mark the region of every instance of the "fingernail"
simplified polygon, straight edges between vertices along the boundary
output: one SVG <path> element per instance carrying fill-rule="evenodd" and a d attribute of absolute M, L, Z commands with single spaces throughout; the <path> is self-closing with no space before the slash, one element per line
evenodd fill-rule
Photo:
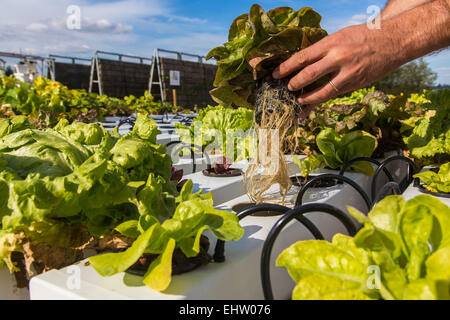
<path fill-rule="evenodd" d="M 305 104 L 305 100 L 302 98 L 298 98 L 298 102 L 301 104 Z"/>
<path fill-rule="evenodd" d="M 288 90 L 290 91 L 294 91 L 294 90 L 291 84 L 289 82 L 288 86 Z"/>
<path fill-rule="evenodd" d="M 275 69 L 275 70 L 272 75 L 274 77 L 272 78 L 279 79 L 280 77 L 280 73 L 279 69 Z"/>

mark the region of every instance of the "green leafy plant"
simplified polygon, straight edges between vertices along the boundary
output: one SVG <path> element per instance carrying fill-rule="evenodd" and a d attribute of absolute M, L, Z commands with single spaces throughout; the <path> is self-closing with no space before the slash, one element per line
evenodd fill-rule
<path fill-rule="evenodd" d="M 435 111 L 429 112 L 427 117 L 415 117 L 413 122 L 409 122 L 409 126 L 414 125 L 411 135 L 404 135 L 404 141 L 410 151 L 412 157 L 420 161 L 423 165 L 436 163 L 440 164 L 450 161 L 450 106 L 444 104 L 439 106 L 435 105 Z"/>
<path fill-rule="evenodd" d="M 123 252 L 106 254 L 90 258 L 90 264 L 103 276 L 111 276 L 125 271 L 138 261 L 144 253 L 157 255 L 150 265 L 143 279 L 143 283 L 154 290 L 165 291 L 171 282 L 172 272 L 172 258 L 175 248 L 179 248 L 186 257 L 196 257 L 200 251 L 200 239 L 203 232 L 208 229 L 219 239 L 227 241 L 238 241 L 243 235 L 244 231 L 240 225 L 237 217 L 231 212 L 217 210 L 213 208 L 212 194 L 192 194 L 194 184 L 189 180 L 183 187 L 179 196 L 176 200 L 177 206 L 173 216 L 161 223 L 157 214 L 148 213 L 140 216 L 139 220 L 129 220 L 115 229 L 128 237 L 136 238 L 132 246 Z"/>
<path fill-rule="evenodd" d="M 358 157 L 371 157 L 374 151 L 377 147 L 377 139 L 365 131 L 355 131 L 345 134 L 340 134 L 332 129 L 328 128 L 321 131 L 318 135 L 316 141 L 321 154 L 317 155 L 312 155 L 299 163 L 303 176 L 308 176 L 312 170 L 323 167 L 328 167 L 332 169 L 339 169 L 347 162 Z M 350 168 L 351 170 L 369 175 L 373 175 L 373 167 L 369 164 L 365 162 L 360 162 L 353 164 Z"/>
<path fill-rule="evenodd" d="M 361 102 L 365 96 L 371 92 L 375 91 L 375 87 L 371 87 L 369 88 L 364 88 L 357 90 L 356 90 L 345 96 L 335 98 L 328 101 L 323 104 L 324 105 L 328 106 L 339 105 L 352 105 Z"/>
<path fill-rule="evenodd" d="M 254 106 L 254 92 L 256 88 L 254 81 L 262 78 L 269 73 L 279 64 L 288 58 L 294 53 L 324 38 L 328 34 L 320 26 L 321 16 L 307 6 L 298 11 L 287 7 L 276 8 L 266 12 L 258 4 L 251 6 L 250 13 L 241 15 L 235 19 L 230 28 L 228 40 L 223 46 L 215 48 L 207 55 L 207 59 L 213 58 L 217 60 L 218 70 L 214 84 L 217 88 L 211 91 L 211 95 L 216 102 L 229 107 L 233 103 L 239 106 L 250 108 Z"/>
<path fill-rule="evenodd" d="M 450 299 L 450 208 L 435 198 L 427 195 L 423 195 L 407 201 L 400 196 L 390 196 L 377 204 L 367 217 L 353 208 L 349 208 L 350 213 L 365 226 L 352 238 L 340 234 L 335 235 L 331 243 L 324 241 L 307 241 L 299 242 L 282 252 L 277 261 L 277 266 L 286 268 L 297 284 L 292 295 L 292 299 L 360 300 L 369 299 L 401 300 L 405 299 L 418 300 Z"/>
<path fill-rule="evenodd" d="M 228 108 L 219 105 L 214 107 L 210 106 L 199 111 L 199 115 L 194 119 L 194 123 L 190 127 L 180 124 L 175 124 L 177 130 L 177 134 L 180 135 L 182 143 L 199 145 L 204 149 L 208 147 L 220 150 L 226 157 L 235 161 L 248 158 L 252 148 L 251 140 L 253 136 L 251 130 L 253 126 L 253 111 L 245 108 L 237 108 L 239 109 Z M 234 147 L 227 151 L 227 141 L 233 141 Z M 231 151 L 234 154 L 226 154 Z"/>
<path fill-rule="evenodd" d="M 172 161 L 165 153 L 165 146 L 155 144 L 159 132 L 156 122 L 145 115 L 139 114 L 133 130 L 122 137 L 115 132 L 110 133 L 98 124 L 70 123 L 64 118 L 52 129 L 41 130 L 33 129 L 24 116 L 0 120 L 0 262 L 8 266 L 11 272 L 20 271 L 12 253 L 21 253 L 25 258 L 27 273 L 31 275 L 31 266 L 36 263 L 45 270 L 64 267 L 82 259 L 83 248 L 88 247 L 102 251 L 102 242 L 112 239 L 112 250 L 117 250 L 114 239 L 128 250 L 116 255 L 107 255 L 91 258 L 92 265 L 104 276 L 125 270 L 145 252 L 160 255 L 151 266 L 144 283 L 157 290 L 164 290 L 171 281 L 171 257 L 176 245 L 190 258 L 199 254 L 200 235 L 207 229 L 222 240 L 238 240 L 244 233 L 234 213 L 214 210 L 212 194 L 193 193 L 193 182 L 188 180 L 179 194 L 177 190 L 178 181 L 173 181 Z"/>
<path fill-rule="evenodd" d="M 415 175 L 414 178 L 419 178 L 425 183 L 425 187 L 429 190 L 436 193 L 450 193 L 450 163 L 446 163 L 440 167 L 438 174 L 430 170 L 429 171 L 425 171 Z"/>
<path fill-rule="evenodd" d="M 156 100 L 148 91 L 141 97 L 130 96 L 120 99 L 94 93 L 88 93 L 84 90 L 70 90 L 60 83 L 39 76 L 32 84 L 24 83 L 12 77 L 0 76 L 0 102 L 2 109 L 0 115 L 4 117 L 18 115 L 25 115 L 38 128 L 51 128 L 62 119 L 66 119 L 70 122 L 75 121 L 89 123 L 96 121 L 103 121 L 105 116 L 127 116 L 133 113 L 158 114 L 181 112 L 188 112 L 180 107 L 175 107 L 168 103 L 163 103 Z"/>
<path fill-rule="evenodd" d="M 97 124 L 87 124 L 76 122 L 69 125 L 68 120 L 63 120 L 53 129 L 40 130 L 32 129 L 22 116 L 9 119 L 0 119 L 0 225 L 1 234 L 9 244 L 13 238 L 18 245 L 10 247 L 0 238 L 0 260 L 6 261 L 11 271 L 17 270 L 11 259 L 12 252 L 26 252 L 30 256 L 45 254 L 40 261 L 47 268 L 52 268 L 52 261 L 61 264 L 74 262 L 83 247 L 90 243 L 92 237 L 98 238 L 112 231 L 118 224 L 138 217 L 141 209 L 148 207 L 168 215 L 175 208 L 176 182 L 171 182 L 171 160 L 165 153 L 165 146 L 154 145 L 158 131 L 156 123 L 144 115 L 138 117 L 134 130 L 121 138 L 114 132 L 110 133 Z M 140 201 L 139 208 L 136 204 L 144 185 L 156 192 L 144 202 Z M 68 251 L 59 259 L 52 259 L 52 254 L 58 249 Z M 31 245 L 45 245 L 47 249 L 33 252 Z"/>
<path fill-rule="evenodd" d="M 414 124 L 410 127 L 412 117 L 419 119 L 425 115 L 426 111 L 422 104 L 417 104 L 409 100 L 404 95 L 396 96 L 388 96 L 379 91 L 375 91 L 371 88 L 355 92 L 349 97 L 340 98 L 321 105 L 311 114 L 308 120 L 304 123 L 305 130 L 315 133 L 324 128 L 332 128 L 340 133 L 345 133 L 357 130 L 363 130 L 371 134 L 377 138 L 378 142 L 378 146 L 374 153 L 375 157 L 383 158 L 385 153 L 391 151 L 405 149 L 402 136 L 414 128 Z"/>

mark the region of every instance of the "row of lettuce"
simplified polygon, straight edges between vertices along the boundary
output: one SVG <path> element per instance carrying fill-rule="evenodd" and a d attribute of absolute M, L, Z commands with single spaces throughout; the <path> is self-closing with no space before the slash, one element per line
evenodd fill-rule
<path fill-rule="evenodd" d="M 88 123 L 103 120 L 105 116 L 127 116 L 135 113 L 158 114 L 184 112 L 182 108 L 174 106 L 168 103 L 163 103 L 155 100 L 148 91 L 141 98 L 131 95 L 121 99 L 86 92 L 85 90 L 70 90 L 62 84 L 42 77 L 37 78 L 30 84 L 23 82 L 11 76 L 0 76 L 0 117 L 5 117 L 17 115 L 25 115 L 34 123 L 36 128 L 49 128 L 54 126 L 62 119 L 67 119 L 71 122 L 75 120 Z"/>
<path fill-rule="evenodd" d="M 402 96 L 389 96 L 372 88 L 355 91 L 349 96 L 332 100 L 318 107 L 296 128 L 292 128 L 284 147 L 284 152 L 288 154 L 307 155 L 307 159 L 298 163 L 305 177 L 315 169 L 325 167 L 339 170 L 346 162 L 358 157 L 384 158 L 387 152 L 402 150 L 420 166 L 434 165 L 439 166 L 450 161 L 450 90 L 428 91 L 408 97 Z M 177 132 L 184 143 L 198 145 L 207 150 L 217 149 L 234 161 L 255 157 L 257 138 L 253 125 L 253 110 L 244 108 L 235 109 L 218 106 L 204 109 L 200 111 L 192 126 L 177 125 Z M 369 163 L 361 162 L 353 165 L 348 169 L 369 175 L 373 174 L 373 168 Z M 441 187 L 441 192 L 448 192 L 449 185 L 446 181 L 447 185 Z"/>
<path fill-rule="evenodd" d="M 155 122 L 145 115 L 139 115 L 133 130 L 121 138 L 116 131 L 108 132 L 101 125 L 62 120 L 53 128 L 40 130 L 33 127 L 25 116 L 17 116 L 0 120 L 0 266 L 5 265 L 26 283 L 33 274 L 69 265 L 82 260 L 84 249 L 109 250 L 114 252 L 91 258 L 91 263 L 101 275 L 107 276 L 127 270 L 145 253 L 156 255 L 142 282 L 156 290 L 164 290 L 170 285 L 172 270 L 172 256 L 176 247 L 189 258 L 199 254 L 201 234 L 209 229 L 216 237 L 227 241 L 240 239 L 244 232 L 233 212 L 214 210 L 212 194 L 193 193 L 193 183 L 188 181 L 179 192 L 176 181 L 172 181 L 172 161 L 166 154 L 166 146 L 156 145 L 156 136 L 160 133 Z"/>

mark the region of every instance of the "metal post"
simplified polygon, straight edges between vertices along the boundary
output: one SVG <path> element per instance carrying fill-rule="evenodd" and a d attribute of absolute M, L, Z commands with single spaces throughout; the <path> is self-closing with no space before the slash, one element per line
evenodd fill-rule
<path fill-rule="evenodd" d="M 98 81 L 99 95 L 103 95 L 103 88 L 101 74 L 99 68 L 99 60 L 97 56 L 96 57 L 96 63 L 97 77 Z"/>
<path fill-rule="evenodd" d="M 159 80 L 160 85 L 161 101 L 163 102 L 167 101 L 165 100 L 164 89 L 164 83 L 162 78 L 161 67 L 160 59 L 158 49 L 156 49 L 156 56 Z"/>
<path fill-rule="evenodd" d="M 48 58 L 47 63 L 48 72 L 52 81 L 56 81 L 56 72 L 55 63 L 54 59 L 49 59 Z"/>

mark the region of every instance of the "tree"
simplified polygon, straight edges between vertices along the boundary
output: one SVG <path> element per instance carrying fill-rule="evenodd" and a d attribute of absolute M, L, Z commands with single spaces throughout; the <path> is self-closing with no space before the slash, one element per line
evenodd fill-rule
<path fill-rule="evenodd" d="M 408 95 L 412 93 L 420 93 L 425 89 L 429 90 L 429 89 L 433 88 L 434 84 L 437 79 L 437 74 L 430 68 L 428 63 L 422 58 L 420 58 L 401 67 L 394 71 L 384 78 L 378 81 L 373 84 L 377 89 L 389 94 L 397 95 L 401 93 Z"/>
<path fill-rule="evenodd" d="M 5 75 L 8 76 L 10 76 L 14 74 L 14 72 L 13 68 L 9 65 L 8 65 L 5 71 Z"/>

